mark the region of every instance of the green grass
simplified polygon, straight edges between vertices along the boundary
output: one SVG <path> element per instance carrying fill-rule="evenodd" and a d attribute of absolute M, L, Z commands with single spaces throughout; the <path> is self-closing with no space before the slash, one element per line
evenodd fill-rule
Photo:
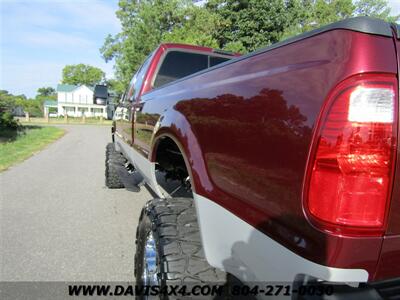
<path fill-rule="evenodd" d="M 0 129 L 0 144 L 3 142 L 5 142 L 13 140 L 17 137 L 19 132 L 18 131 L 17 129 L 13 129 L 5 128 L 7 129 L 1 128 Z"/>
<path fill-rule="evenodd" d="M 8 141 L 0 143 L 0 172 L 28 158 L 42 149 L 47 145 L 61 137 L 65 133 L 61 128 L 51 127 L 27 126 L 24 131 L 17 134 L 15 138 Z"/>

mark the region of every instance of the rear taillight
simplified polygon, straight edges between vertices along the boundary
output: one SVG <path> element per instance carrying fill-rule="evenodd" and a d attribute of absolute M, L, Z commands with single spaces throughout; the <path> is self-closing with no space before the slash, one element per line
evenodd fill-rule
<path fill-rule="evenodd" d="M 386 211 L 388 206 L 393 175 L 394 157 L 396 146 L 397 114 L 397 80 L 395 76 L 383 74 L 366 74 L 356 76 L 346 80 L 338 85 L 329 96 L 319 122 L 315 137 L 314 145 L 310 158 L 305 194 L 305 208 L 312 221 L 326 230 L 343 234 L 380 234 L 384 231 Z"/>

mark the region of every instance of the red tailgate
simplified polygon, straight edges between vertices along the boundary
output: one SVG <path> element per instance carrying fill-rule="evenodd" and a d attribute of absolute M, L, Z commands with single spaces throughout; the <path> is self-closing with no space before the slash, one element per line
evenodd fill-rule
<path fill-rule="evenodd" d="M 400 146 L 397 150 L 396 168 L 389 216 L 388 228 L 384 240 L 376 274 L 374 280 L 381 280 L 400 277 Z M 397 55 L 398 68 L 400 71 L 400 27 L 397 27 L 395 31 L 396 38 L 395 40 Z M 399 104 L 397 107 L 397 113 L 399 113 Z M 398 132 L 397 141 L 400 137 Z"/>

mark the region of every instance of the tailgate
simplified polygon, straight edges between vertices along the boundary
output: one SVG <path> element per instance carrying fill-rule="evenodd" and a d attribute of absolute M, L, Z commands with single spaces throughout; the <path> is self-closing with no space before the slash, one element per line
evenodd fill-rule
<path fill-rule="evenodd" d="M 376 274 L 374 280 L 382 280 L 400 277 L 400 155 L 399 138 L 400 136 L 399 131 L 400 127 L 398 123 L 397 154 L 395 176 L 388 222 L 388 228 L 384 240 Z M 400 70 L 400 26 L 398 25 L 393 26 L 394 32 L 394 41 L 396 46 L 397 56 L 398 70 Z M 397 99 L 398 103 L 397 108 L 397 114 L 399 115 L 399 99 Z"/>

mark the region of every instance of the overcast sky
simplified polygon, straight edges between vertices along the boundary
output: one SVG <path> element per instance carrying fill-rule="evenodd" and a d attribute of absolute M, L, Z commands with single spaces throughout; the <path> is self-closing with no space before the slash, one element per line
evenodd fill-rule
<path fill-rule="evenodd" d="M 118 0 L 0 0 L 0 89 L 4 89 L 14 94 L 24 94 L 33 98 L 38 87 L 49 86 L 55 87 L 61 78 L 61 70 L 65 65 L 83 63 L 98 67 L 105 71 L 108 78 L 113 77 L 113 62 L 106 64 L 100 55 L 99 49 L 108 33 L 114 34 L 120 31 L 120 24 L 115 15 L 118 5 Z M 393 14 L 400 14 L 400 0 L 389 0 Z"/>

